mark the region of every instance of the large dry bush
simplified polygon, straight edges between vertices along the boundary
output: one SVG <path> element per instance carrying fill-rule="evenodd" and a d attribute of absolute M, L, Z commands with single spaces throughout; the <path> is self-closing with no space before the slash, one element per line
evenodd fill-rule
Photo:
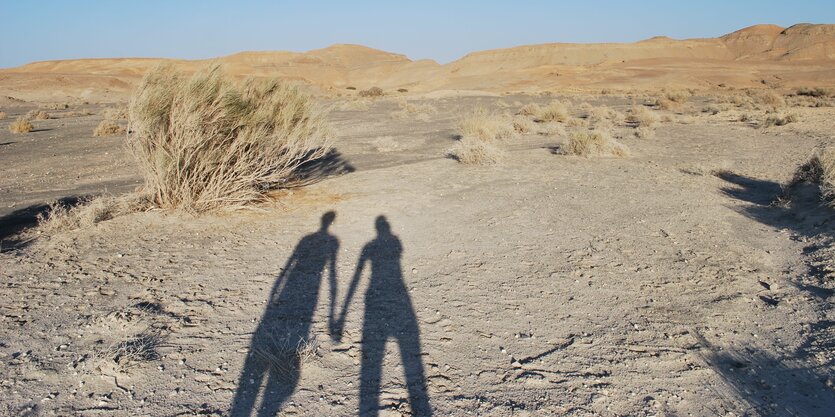
<path fill-rule="evenodd" d="M 23 117 L 19 117 L 9 125 L 9 129 L 11 133 L 26 133 L 30 132 L 34 130 L 34 126 L 28 118 Z"/>
<path fill-rule="evenodd" d="M 794 177 L 787 187 L 787 191 L 802 183 L 810 183 L 818 185 L 820 189 L 822 199 L 827 202 L 831 207 L 835 207 L 835 146 L 829 146 L 817 150 L 809 161 L 799 167 L 795 173 Z"/>
<path fill-rule="evenodd" d="M 170 66 L 159 66 L 145 75 L 130 102 L 128 143 L 139 162 L 145 178 L 145 190 L 159 207 L 166 208 L 180 208 L 194 212 L 241 206 L 265 200 L 267 190 L 289 185 L 300 164 L 326 156 L 328 150 L 328 132 L 323 113 L 314 104 L 311 98 L 294 88 L 275 81 L 250 79 L 239 86 L 223 74 L 219 66 L 209 67 L 188 78 L 178 73 Z"/>
<path fill-rule="evenodd" d="M 580 130 L 569 133 L 569 142 L 562 148 L 562 153 L 566 155 L 574 155 L 587 157 L 592 156 L 613 156 L 624 157 L 629 155 L 629 151 L 626 146 L 614 140 L 608 132 L 597 130 Z"/>

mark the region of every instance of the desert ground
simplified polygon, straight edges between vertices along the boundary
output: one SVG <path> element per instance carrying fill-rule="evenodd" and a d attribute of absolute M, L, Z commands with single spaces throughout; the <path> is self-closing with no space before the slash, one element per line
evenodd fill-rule
<path fill-rule="evenodd" d="M 297 84 L 325 112 L 330 151 L 294 169 L 285 185 L 257 190 L 266 197 L 254 204 L 202 211 L 163 207 L 160 197 L 147 197 L 147 168 L 127 145 L 137 136 L 138 104 L 127 105 L 143 74 L 162 60 L 116 59 L 39 62 L 0 72 L 0 415 L 19 416 L 551 416 L 831 416 L 835 407 L 835 270 L 833 185 L 811 174 L 833 142 L 835 110 L 835 25 L 758 26 L 710 39 L 673 40 L 661 37 L 631 44 L 548 44 L 477 52 L 445 65 L 353 45 L 339 45 L 306 53 L 245 52 L 216 60 L 235 83 L 246 77 Z M 205 61 L 169 61 L 185 75 L 198 71 Z"/>
<path fill-rule="evenodd" d="M 651 110 L 663 116 L 653 138 L 637 138 L 625 122 L 612 127 L 615 136 L 631 150 L 628 157 L 580 157 L 559 154 L 567 139 L 563 132 L 520 134 L 501 143 L 506 153 L 497 165 L 463 165 L 445 155 L 456 140 L 456 124 L 462 115 L 476 108 L 514 114 L 526 104 L 560 99 L 572 105 L 573 118 L 583 102 L 626 112 L 638 97 L 587 94 L 562 97 L 475 95 L 408 99 L 419 111 L 403 111 L 402 98 L 329 102 L 336 150 L 310 186 L 280 192 L 274 203 L 250 210 L 199 216 L 152 209 L 69 230 L 39 232 L 32 217 L 51 200 L 131 192 L 143 181 L 119 136 L 92 137 L 105 105 L 74 105 L 22 135 L 9 134 L 8 123 L 36 106 L 17 103 L 0 123 L 3 234 L 2 273 L 2 413 L 6 415 L 247 415 L 251 412 L 286 415 L 353 416 L 371 406 L 384 415 L 429 415 L 468 415 L 501 416 L 548 415 L 829 415 L 835 407 L 832 311 L 832 213 L 809 188 L 794 190 L 791 203 L 774 203 L 795 171 L 817 147 L 830 141 L 833 107 L 797 108 L 799 122 L 765 128 L 737 121 L 732 111 L 704 112 L 713 98 L 693 95 L 679 112 Z M 252 353 L 270 344 L 271 317 L 299 313 L 292 331 L 309 331 L 298 366 L 285 369 Z M 283 272 L 295 262 L 332 270 L 317 279 L 289 281 Z M 344 311 L 344 326 L 335 332 L 328 318 Z M 379 269 L 389 269 L 388 282 L 372 283 Z M 351 298 L 348 293 L 360 262 L 364 265 Z M 58 117 L 79 107 L 93 114 Z M 379 254 L 378 244 L 400 253 Z M 377 369 L 382 375 L 378 389 L 372 384 Z"/>

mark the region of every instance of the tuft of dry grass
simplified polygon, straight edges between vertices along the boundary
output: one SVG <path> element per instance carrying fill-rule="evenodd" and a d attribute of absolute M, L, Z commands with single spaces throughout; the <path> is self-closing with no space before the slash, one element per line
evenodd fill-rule
<path fill-rule="evenodd" d="M 624 157 L 629 155 L 629 151 L 627 147 L 611 138 L 608 132 L 596 130 L 581 130 L 570 132 L 568 142 L 562 149 L 562 153 L 566 155 L 574 155 L 586 157 L 595 156 L 611 156 Z"/>
<path fill-rule="evenodd" d="M 384 95 L 384 93 L 382 89 L 378 87 L 371 87 L 371 88 L 364 90 L 359 91 L 358 95 L 361 97 L 373 98 L 380 97 Z"/>
<path fill-rule="evenodd" d="M 101 122 L 96 128 L 93 133 L 94 137 L 107 136 L 120 135 L 126 133 L 126 128 L 114 120 L 106 119 Z"/>
<path fill-rule="evenodd" d="M 786 104 L 785 100 L 783 96 L 773 91 L 763 91 L 757 95 L 757 99 L 759 103 L 775 109 L 783 108 Z"/>
<path fill-rule="evenodd" d="M 515 131 L 521 134 L 525 134 L 534 133 L 537 131 L 537 124 L 529 118 L 521 115 L 516 115 L 518 116 L 514 116 L 511 123 Z"/>
<path fill-rule="evenodd" d="M 461 137 L 474 137 L 486 141 L 490 141 L 506 139 L 514 137 L 516 132 L 515 128 L 510 118 L 504 115 L 497 115 L 489 112 L 483 108 L 479 108 L 470 114 L 464 117 L 459 121 L 458 130 Z"/>
<path fill-rule="evenodd" d="M 643 127 L 652 128 L 659 123 L 660 120 L 657 114 L 644 106 L 634 105 L 630 109 L 629 113 L 626 117 L 626 121 L 633 124 L 637 127 Z"/>
<path fill-rule="evenodd" d="M 541 107 L 539 113 L 535 115 L 538 122 L 565 122 L 569 116 L 568 110 L 566 104 L 557 100 L 554 100 L 545 106 Z"/>
<path fill-rule="evenodd" d="M 447 156 L 463 164 L 472 165 L 492 165 L 500 162 L 503 158 L 504 152 L 492 142 L 478 137 L 464 136 L 446 153 Z"/>
<path fill-rule="evenodd" d="M 809 183 L 818 185 L 823 200 L 829 204 L 829 206 L 835 208 L 835 146 L 830 146 L 818 149 L 808 161 L 797 169 L 793 178 L 785 189 L 790 190 L 798 185 L 802 183 Z"/>
<path fill-rule="evenodd" d="M 45 111 L 41 110 L 32 110 L 27 113 L 26 117 L 30 120 L 46 120 L 51 118 L 51 115 Z"/>
<path fill-rule="evenodd" d="M 540 114 L 542 110 L 540 105 L 536 103 L 528 103 L 521 107 L 517 114 L 523 116 L 536 116 Z"/>
<path fill-rule="evenodd" d="M 164 334 L 161 330 L 150 328 L 126 340 L 121 341 L 109 346 L 102 355 L 105 359 L 111 361 L 116 365 L 120 371 L 126 370 L 144 361 L 152 361 L 160 359 L 160 355 L 157 349 L 161 345 L 165 338 Z"/>
<path fill-rule="evenodd" d="M 9 125 L 9 129 L 11 133 L 19 134 L 20 133 L 26 133 L 30 132 L 34 130 L 34 126 L 28 118 L 24 117 L 19 117 Z"/>
<path fill-rule="evenodd" d="M 0 120 L 6 119 L 7 118 L 7 114 L 5 112 L 1 111 L 0 112 Z"/>
<path fill-rule="evenodd" d="M 137 159 L 145 177 L 145 190 L 160 208 L 179 208 L 192 212 L 241 207 L 266 200 L 268 191 L 291 185 L 298 168 L 304 163 L 324 157 L 330 150 L 329 133 L 324 114 L 309 97 L 298 89 L 272 80 L 249 79 L 239 85 L 224 75 L 218 65 L 206 68 L 187 78 L 174 70 L 172 66 L 161 65 L 152 70 L 143 78 L 130 102 L 129 111 L 128 145 Z"/>
<path fill-rule="evenodd" d="M 39 214 L 37 218 L 39 232 L 49 234 L 59 233 L 93 226 L 101 222 L 125 215 L 150 209 L 152 205 L 150 199 L 146 196 L 138 194 L 129 194 L 119 197 L 105 196 L 82 201 L 72 207 L 56 202 L 51 203 L 45 214 Z"/>

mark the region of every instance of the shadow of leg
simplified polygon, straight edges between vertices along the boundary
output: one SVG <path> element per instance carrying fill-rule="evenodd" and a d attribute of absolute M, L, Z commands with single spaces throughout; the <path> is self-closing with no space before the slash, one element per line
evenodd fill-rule
<path fill-rule="evenodd" d="M 237 392 L 233 401 L 230 413 L 230 417 L 247 417 L 251 415 L 256 400 L 269 365 L 254 354 L 250 354 L 246 360 L 239 380 Z"/>
<path fill-rule="evenodd" d="M 280 369 L 273 369 L 270 373 L 264 391 L 263 399 L 257 415 L 260 417 L 275 417 L 283 404 L 294 392 L 300 377 L 300 363 L 298 355 L 293 354 L 286 357 L 286 368 Z"/>
<path fill-rule="evenodd" d="M 382 364 L 384 353 L 386 338 L 374 333 L 377 332 L 365 331 L 370 327 L 366 325 L 363 334 L 363 340 L 361 370 L 360 393 L 359 415 L 363 417 L 374 417 L 378 416 L 380 406 L 379 401 L 381 384 Z"/>
<path fill-rule="evenodd" d="M 412 410 L 412 415 L 416 417 L 432 416 L 432 411 L 429 402 L 420 347 L 419 336 L 417 325 L 413 322 L 405 328 L 398 341 L 400 349 L 400 353 L 403 363 L 407 386 L 409 394 L 409 399 Z"/>

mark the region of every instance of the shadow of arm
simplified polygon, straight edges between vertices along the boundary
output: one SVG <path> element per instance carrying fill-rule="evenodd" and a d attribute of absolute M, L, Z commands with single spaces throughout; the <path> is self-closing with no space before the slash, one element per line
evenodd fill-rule
<path fill-rule="evenodd" d="M 337 321 L 336 321 L 334 330 L 332 331 L 332 335 L 335 341 L 340 342 L 342 335 L 346 318 L 348 306 L 349 306 L 354 294 L 355 293 L 364 268 L 364 265 L 367 260 L 366 254 L 367 250 L 364 248 L 361 255 L 347 293 Z"/>

